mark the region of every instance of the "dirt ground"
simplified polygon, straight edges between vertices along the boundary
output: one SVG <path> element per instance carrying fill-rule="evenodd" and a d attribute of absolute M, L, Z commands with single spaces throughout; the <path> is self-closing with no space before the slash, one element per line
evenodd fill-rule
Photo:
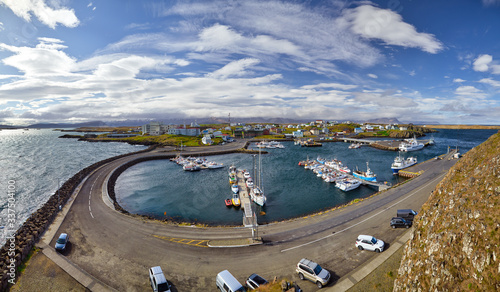
<path fill-rule="evenodd" d="M 68 291 L 77 292 L 90 291 L 83 286 L 48 258 L 43 254 L 41 250 L 36 250 L 33 255 L 27 263 L 26 269 L 23 272 L 18 278 L 16 284 L 10 288 L 10 291 L 20 292 L 23 291 Z"/>
<path fill-rule="evenodd" d="M 348 292 L 363 291 L 371 291 L 376 292 L 389 291 L 393 291 L 394 280 L 397 276 L 398 271 L 402 257 L 404 248 L 404 245 L 390 257 L 382 264 L 361 281 L 354 285 L 351 289 L 347 290 Z"/>

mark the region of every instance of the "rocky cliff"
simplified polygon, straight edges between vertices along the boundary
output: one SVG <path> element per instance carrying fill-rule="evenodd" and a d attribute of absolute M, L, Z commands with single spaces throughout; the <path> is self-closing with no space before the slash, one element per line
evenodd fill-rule
<path fill-rule="evenodd" d="M 500 136 L 500 132 L 491 137 L 485 142 L 466 153 L 449 172 L 438 186 L 415 219 L 413 232 L 406 246 L 397 278 L 394 284 L 394 291 L 500 291 Z"/>

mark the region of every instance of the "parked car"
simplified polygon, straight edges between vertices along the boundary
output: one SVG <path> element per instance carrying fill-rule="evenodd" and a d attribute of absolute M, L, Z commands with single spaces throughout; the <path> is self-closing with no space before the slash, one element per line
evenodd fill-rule
<path fill-rule="evenodd" d="M 320 288 L 327 284 L 330 278 L 330 272 L 324 269 L 318 264 L 307 259 L 303 258 L 299 262 L 296 267 L 296 271 L 298 274 L 300 279 L 302 280 L 306 279 L 311 281 L 315 283 Z"/>
<path fill-rule="evenodd" d="M 65 233 L 61 233 L 59 237 L 56 242 L 55 247 L 56 250 L 59 251 L 64 251 L 66 248 L 67 244 L 69 240 L 69 235 Z"/>
<path fill-rule="evenodd" d="M 223 292 L 245 292 L 246 290 L 241 284 L 228 270 L 225 270 L 221 272 L 216 276 L 216 285 L 219 290 Z"/>
<path fill-rule="evenodd" d="M 269 282 L 260 276 L 254 273 L 246 280 L 246 286 L 251 289 L 253 290 L 256 289 L 261 285 L 267 284 Z"/>
<path fill-rule="evenodd" d="M 390 222 L 390 226 L 393 228 L 402 227 L 406 228 L 410 228 L 412 225 L 412 221 L 399 217 L 393 217 Z"/>
<path fill-rule="evenodd" d="M 149 273 L 150 283 L 152 288 L 154 292 L 170 292 L 170 286 L 164 275 L 160 266 L 156 266 L 149 269 Z"/>
<path fill-rule="evenodd" d="M 417 212 L 411 209 L 400 209 L 398 210 L 397 211 L 397 217 L 403 218 L 407 220 L 413 221 L 415 215 L 416 217 L 417 213 Z"/>
<path fill-rule="evenodd" d="M 377 252 L 381 252 L 385 249 L 384 248 L 385 245 L 383 241 L 375 238 L 375 237 L 368 235 L 359 235 L 355 243 L 355 246 L 360 250 L 364 250 L 364 249 Z"/>

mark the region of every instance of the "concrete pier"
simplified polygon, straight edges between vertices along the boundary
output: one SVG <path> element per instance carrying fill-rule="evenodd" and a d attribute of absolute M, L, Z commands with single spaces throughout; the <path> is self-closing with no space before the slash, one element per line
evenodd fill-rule
<path fill-rule="evenodd" d="M 246 227 L 252 227 L 257 226 L 257 221 L 252 205 L 245 179 L 243 175 L 243 171 L 237 169 L 237 182 L 239 190 L 239 194 L 241 203 L 241 207 L 244 211 L 243 220 L 243 225 Z"/>

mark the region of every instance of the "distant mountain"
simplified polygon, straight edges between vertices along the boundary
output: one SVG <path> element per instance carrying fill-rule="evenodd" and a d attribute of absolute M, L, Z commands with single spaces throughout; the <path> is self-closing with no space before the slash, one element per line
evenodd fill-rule
<path fill-rule="evenodd" d="M 368 123 L 379 124 L 401 124 L 401 122 L 396 118 L 379 118 L 375 119 L 372 119 L 367 121 Z"/>
<path fill-rule="evenodd" d="M 77 123 L 44 123 L 34 124 L 27 127 L 28 128 L 68 128 L 89 127 L 100 127 L 107 126 L 109 125 L 104 122 L 100 121 L 91 121 L 93 122 Z"/>
<path fill-rule="evenodd" d="M 0 125 L 0 129 L 13 129 L 22 128 L 22 127 L 7 125 Z"/>

